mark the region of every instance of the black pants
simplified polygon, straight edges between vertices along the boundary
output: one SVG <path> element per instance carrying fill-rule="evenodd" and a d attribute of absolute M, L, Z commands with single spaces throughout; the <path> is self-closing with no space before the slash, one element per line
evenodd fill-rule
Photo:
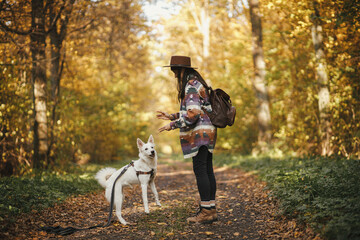
<path fill-rule="evenodd" d="M 213 165 L 212 161 L 213 157 L 212 153 L 209 152 L 207 146 L 201 146 L 197 155 L 193 159 L 193 168 L 196 178 L 197 182 L 198 190 L 200 194 L 201 201 L 206 201 L 215 200 L 216 188 L 216 182 L 214 173 L 213 169 Z"/>

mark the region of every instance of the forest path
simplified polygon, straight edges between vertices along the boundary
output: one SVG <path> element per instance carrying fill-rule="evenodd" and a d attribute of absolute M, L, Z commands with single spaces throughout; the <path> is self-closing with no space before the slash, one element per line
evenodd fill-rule
<path fill-rule="evenodd" d="M 193 215 L 197 211 L 198 197 L 195 179 L 192 169 L 192 164 L 168 159 L 159 164 L 156 182 L 162 207 L 157 207 L 154 202 L 153 195 L 149 192 L 150 214 L 144 214 L 140 188 L 136 187 L 131 190 L 127 191 L 123 208 L 123 218 L 132 224 L 125 226 L 120 224 L 113 215 L 113 223 L 108 227 L 77 232 L 69 236 L 63 237 L 36 230 L 40 226 L 56 225 L 65 226 L 87 227 L 99 224 L 107 219 L 109 206 L 104 197 L 104 191 L 70 198 L 66 201 L 51 208 L 41 211 L 22 215 L 17 221 L 8 237 L 14 239 L 47 239 L 60 237 L 66 239 L 321 239 L 309 229 L 297 225 L 295 221 L 275 214 L 278 212 L 275 202 L 269 196 L 269 191 L 264 189 L 266 185 L 254 176 L 238 169 L 222 168 L 216 168 L 215 173 L 217 181 L 217 205 L 219 221 L 204 225 L 200 224 L 190 225 L 186 224 L 186 218 Z"/>

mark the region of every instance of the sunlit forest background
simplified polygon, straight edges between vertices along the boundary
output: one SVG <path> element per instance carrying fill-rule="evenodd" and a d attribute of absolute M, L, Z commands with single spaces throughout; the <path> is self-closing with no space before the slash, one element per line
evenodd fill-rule
<path fill-rule="evenodd" d="M 0 169 L 1 175 L 21 175 L 35 168 L 62 169 L 68 165 L 92 162 L 103 163 L 137 156 L 136 138 L 146 139 L 153 133 L 160 154 L 181 154 L 177 131 L 158 134 L 157 129 L 165 123 L 155 118 L 157 109 L 173 113 L 178 111 L 176 81 L 170 69 L 161 67 L 168 64 L 172 55 L 191 56 L 192 63 L 213 88 L 222 88 L 230 95 L 237 112 L 234 126 L 218 130 L 216 151 L 242 155 L 266 155 L 276 157 L 318 155 L 360 159 L 360 8 L 359 0 L 260 0 L 258 5 L 251 5 L 255 0 L 181 0 L 177 1 L 113 0 L 56 0 L 52 1 L 40 0 L 25 1 L 3 0 L 0 4 Z M 264 76 L 263 82 L 257 82 L 258 71 L 254 49 L 262 49 L 264 63 L 260 71 Z M 255 14 L 262 25 L 256 24 Z M 265 134 L 263 127 L 264 118 L 266 122 Z M 261 106 L 265 103 L 265 113 Z"/>

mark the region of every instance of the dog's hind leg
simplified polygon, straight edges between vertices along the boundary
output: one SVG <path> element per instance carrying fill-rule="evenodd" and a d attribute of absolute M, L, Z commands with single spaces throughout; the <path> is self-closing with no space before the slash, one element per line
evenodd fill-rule
<path fill-rule="evenodd" d="M 154 180 L 151 180 L 149 184 L 153 193 L 155 197 L 156 204 L 159 206 L 161 206 L 161 204 L 159 200 L 158 192 L 157 192 Z"/>
<path fill-rule="evenodd" d="M 118 218 L 121 223 L 121 224 L 125 225 L 128 223 L 121 217 L 122 204 L 124 200 L 125 196 L 124 196 L 122 187 L 116 189 L 117 191 L 115 197 L 116 213 L 116 214 Z"/>
<path fill-rule="evenodd" d="M 149 213 L 148 199 L 147 192 L 147 184 L 142 183 L 141 185 L 142 193 L 143 202 L 145 211 L 145 213 Z"/>

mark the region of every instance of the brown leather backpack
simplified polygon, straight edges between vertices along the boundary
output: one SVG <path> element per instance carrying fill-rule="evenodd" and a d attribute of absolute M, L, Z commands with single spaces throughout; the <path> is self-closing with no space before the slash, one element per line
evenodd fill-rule
<path fill-rule="evenodd" d="M 212 109 L 212 112 L 209 112 L 205 110 L 207 109 L 203 109 L 204 111 L 209 117 L 213 125 L 219 128 L 224 128 L 227 126 L 232 126 L 235 120 L 236 113 L 236 109 L 235 108 L 232 104 L 230 97 L 226 92 L 219 88 L 214 90 L 210 87 L 204 81 L 200 81 L 208 92 L 209 94 L 209 98 Z"/>

